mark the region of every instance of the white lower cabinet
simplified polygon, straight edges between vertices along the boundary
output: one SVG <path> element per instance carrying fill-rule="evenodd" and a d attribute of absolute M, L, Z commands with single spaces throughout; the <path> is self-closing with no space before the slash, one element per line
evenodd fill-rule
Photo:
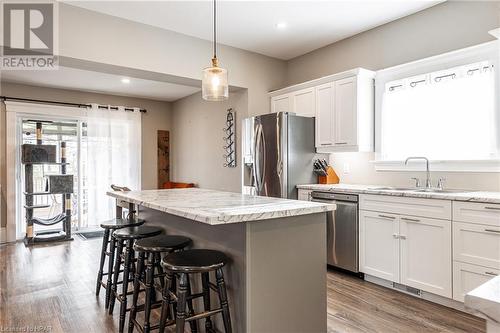
<path fill-rule="evenodd" d="M 400 271 L 400 283 L 409 286 L 439 295 L 450 298 L 452 297 L 452 266 L 451 243 L 451 221 L 426 218 L 400 216 Z"/>
<path fill-rule="evenodd" d="M 359 218 L 359 236 L 360 270 L 364 273 L 388 280 L 398 282 L 399 280 L 399 240 L 397 237 L 399 233 L 399 221 L 396 215 L 365 211 L 360 211 Z"/>
<path fill-rule="evenodd" d="M 466 294 L 496 276 L 500 274 L 500 269 L 494 269 L 455 261 L 453 264 L 453 299 L 462 303 Z"/>
<path fill-rule="evenodd" d="M 476 224 L 470 223 L 454 222 L 453 225 L 454 260 L 482 266 L 500 269 L 500 227 Z"/>
<path fill-rule="evenodd" d="M 452 269 L 451 220 L 445 220 L 411 216 L 382 212 L 360 210 L 360 259 L 360 269 L 363 273 L 412 287 L 438 295 L 450 298 L 452 297 Z"/>

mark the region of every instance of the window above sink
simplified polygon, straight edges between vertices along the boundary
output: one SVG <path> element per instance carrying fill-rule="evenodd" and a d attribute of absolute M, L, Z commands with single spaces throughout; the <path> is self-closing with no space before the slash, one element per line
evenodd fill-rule
<path fill-rule="evenodd" d="M 500 171 L 500 155 L 499 151 L 500 135 L 500 116 L 498 106 L 498 43 L 496 41 L 398 66 L 377 72 L 376 81 L 376 144 L 375 165 L 377 170 L 388 170 L 421 171 L 423 166 L 415 162 L 410 168 L 404 166 L 403 160 L 409 156 L 426 156 L 430 158 L 433 171 Z"/>

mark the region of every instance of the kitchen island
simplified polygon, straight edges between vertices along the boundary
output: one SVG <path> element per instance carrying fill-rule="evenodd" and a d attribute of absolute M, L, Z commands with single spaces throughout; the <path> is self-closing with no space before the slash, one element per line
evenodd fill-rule
<path fill-rule="evenodd" d="M 108 192 L 122 207 L 124 202 L 139 206 L 139 217 L 146 220 L 146 224 L 160 226 L 169 234 L 185 235 L 193 239 L 193 248 L 217 249 L 223 252 L 231 259 L 225 270 L 233 328 L 234 332 L 327 332 L 326 291 L 326 212 L 335 209 L 335 205 L 284 199 L 246 195 L 235 193 L 192 188 L 185 189 L 132 191 L 126 192 Z M 216 326 L 220 329 L 223 323 L 217 318 Z M 195 282 L 194 289 L 200 288 Z"/>

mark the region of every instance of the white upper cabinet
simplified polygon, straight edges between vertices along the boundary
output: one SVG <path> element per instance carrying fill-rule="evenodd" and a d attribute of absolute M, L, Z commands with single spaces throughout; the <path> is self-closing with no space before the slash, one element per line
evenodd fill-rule
<path fill-rule="evenodd" d="M 321 153 L 340 152 L 374 151 L 374 72 L 358 68 L 353 70 L 332 75 L 275 91 L 270 93 L 271 99 L 271 112 L 293 112 L 300 116 L 316 117 L 316 150 Z"/>
<path fill-rule="evenodd" d="M 315 117 L 315 95 L 314 97 L 315 92 L 314 88 L 306 88 L 290 94 L 292 102 L 292 107 L 291 111 L 299 115 L 309 117 Z"/>
<path fill-rule="evenodd" d="M 290 97 L 287 93 L 287 95 L 283 95 L 274 97 L 271 98 L 271 110 L 273 113 L 282 112 L 289 112 L 291 111 L 290 102 Z"/>
<path fill-rule="evenodd" d="M 325 146 L 325 147 L 332 146 L 334 142 L 334 134 L 333 127 L 334 115 L 331 111 L 334 106 L 334 83 L 327 83 L 315 88 L 316 110 L 316 126 L 315 124 L 316 132 L 316 147 L 320 147 Z"/>
<path fill-rule="evenodd" d="M 333 131 L 335 135 L 334 146 L 356 146 L 358 142 L 357 137 L 357 128 L 356 81 L 356 77 L 350 77 L 342 80 L 335 81 L 335 87 L 334 120 Z"/>

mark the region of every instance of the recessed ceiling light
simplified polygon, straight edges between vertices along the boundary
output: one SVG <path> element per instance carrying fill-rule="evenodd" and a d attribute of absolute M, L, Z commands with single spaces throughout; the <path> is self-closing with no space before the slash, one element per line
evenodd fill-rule
<path fill-rule="evenodd" d="M 287 27 L 287 23 L 285 22 L 280 22 L 276 24 L 276 28 L 279 29 L 285 29 Z"/>
<path fill-rule="evenodd" d="M 128 78 L 122 78 L 121 81 L 122 83 L 126 84 L 130 83 L 130 79 Z"/>

